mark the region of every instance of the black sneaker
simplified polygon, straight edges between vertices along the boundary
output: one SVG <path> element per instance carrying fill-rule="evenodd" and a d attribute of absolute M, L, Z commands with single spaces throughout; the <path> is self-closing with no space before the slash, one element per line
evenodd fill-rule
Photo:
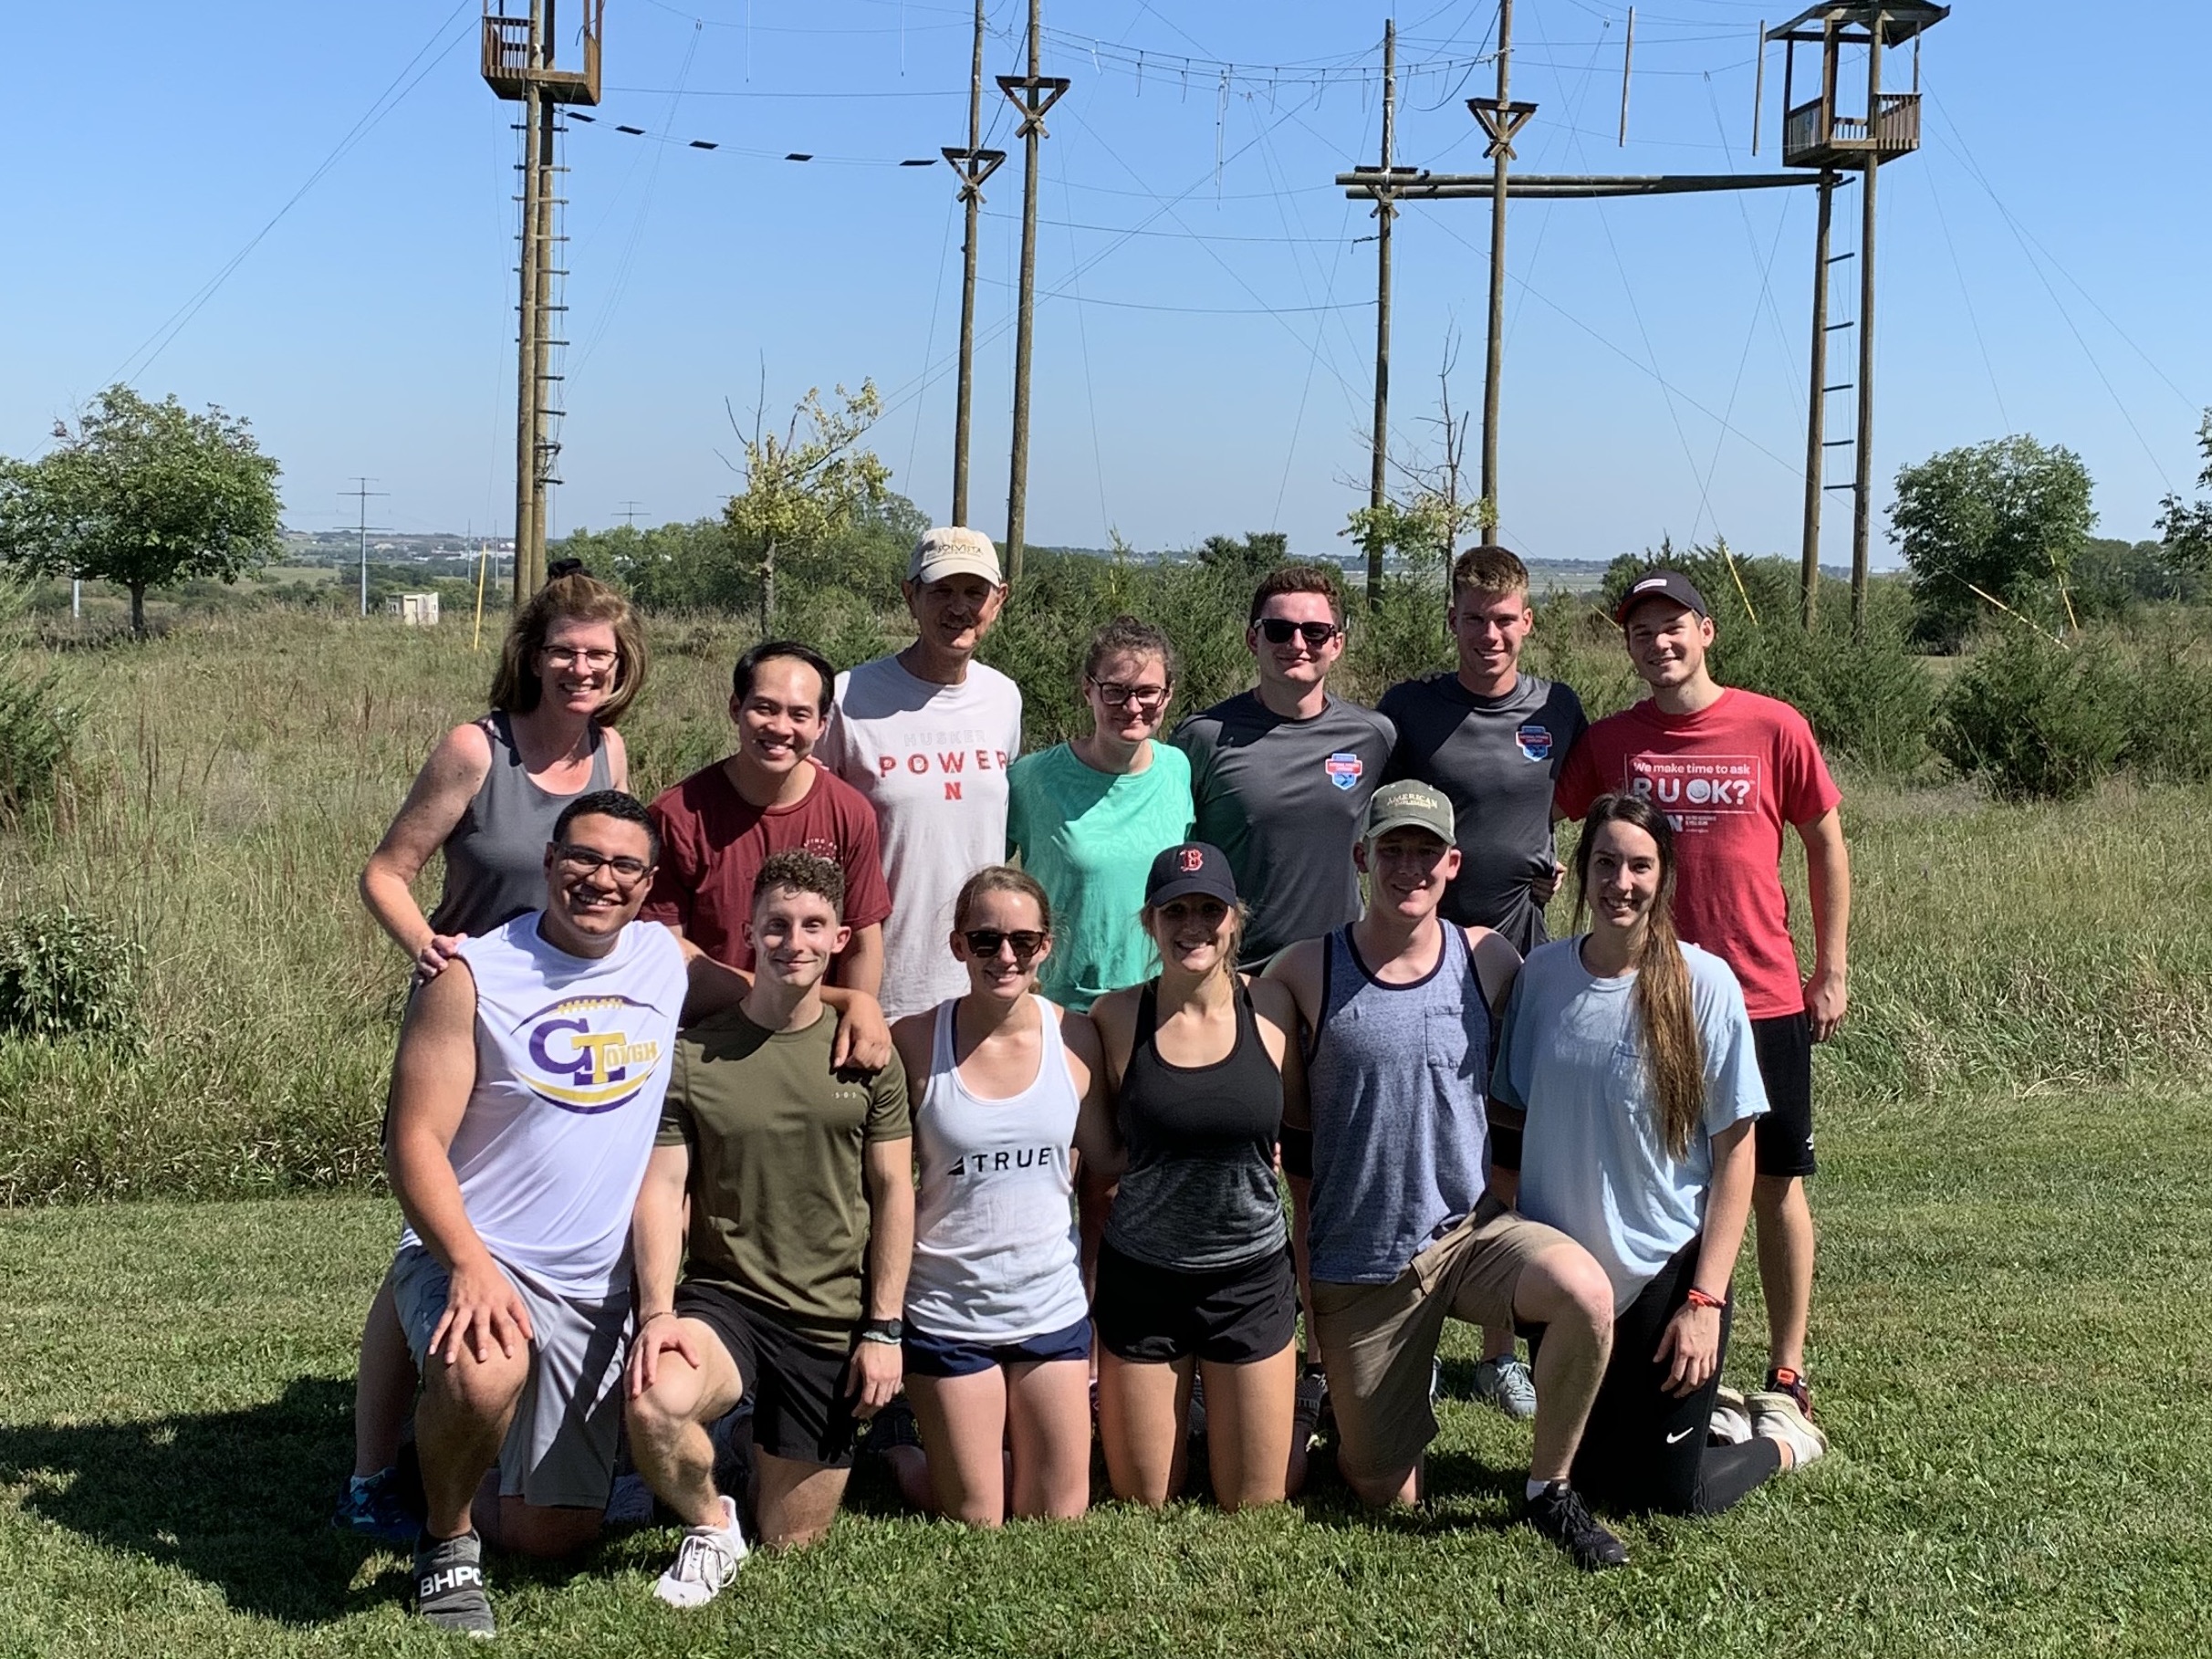
<path fill-rule="evenodd" d="M 1300 1370 L 1294 1388 L 1293 1444 L 1311 1448 L 1322 1443 L 1323 1437 L 1321 1418 L 1328 1406 L 1328 1391 L 1325 1372 L 1317 1367 Z"/>
<path fill-rule="evenodd" d="M 905 1446 L 920 1447 L 922 1444 L 913 1410 L 907 1397 L 903 1393 L 896 1396 L 874 1414 L 861 1439 L 861 1449 L 881 1456 L 895 1447 Z"/>
<path fill-rule="evenodd" d="M 1529 1526 L 1560 1545 L 1584 1570 L 1597 1570 L 1627 1563 L 1627 1552 L 1619 1539 L 1591 1516 L 1579 1493 L 1563 1481 L 1550 1483 L 1539 1496 L 1527 1500 L 1523 1518 Z"/>
<path fill-rule="evenodd" d="M 473 1637 L 490 1638 L 496 1631 L 481 1562 L 482 1545 L 474 1529 L 453 1539 L 435 1541 L 425 1533 L 418 1539 L 412 1570 L 414 1610 L 419 1616 L 442 1628 L 462 1632 Z"/>

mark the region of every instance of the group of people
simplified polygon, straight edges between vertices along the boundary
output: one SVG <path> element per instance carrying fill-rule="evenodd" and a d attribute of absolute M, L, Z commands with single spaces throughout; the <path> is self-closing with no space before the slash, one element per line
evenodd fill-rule
<path fill-rule="evenodd" d="M 920 538 L 903 589 L 916 636 L 903 651 L 840 673 L 802 642 L 765 641 L 734 668 L 734 752 L 641 805 L 615 725 L 645 683 L 643 635 L 619 593 L 563 565 L 509 627 L 487 714 L 440 742 L 363 874 L 363 898 L 416 969 L 384 1127 L 388 1168 L 408 1226 L 362 1332 L 355 1467 L 338 1523 L 415 1539 L 414 1606 L 436 1624 L 490 1633 L 483 1544 L 559 1556 L 597 1536 L 622 1456 L 685 1530 L 656 1593 L 694 1606 L 727 1586 L 753 1541 L 791 1548 L 824 1535 L 842 1498 L 861 1425 L 917 1508 L 980 1526 L 1087 1508 L 1094 1437 L 1116 1497 L 1158 1507 L 1204 1478 L 1226 1509 L 1281 1501 L 1320 1445 L 1366 1504 L 1419 1501 L 1447 1315 L 1483 1329 L 1475 1392 L 1534 1424 L 1525 1518 L 1588 1568 L 1627 1559 L 1591 1507 L 1710 1514 L 1822 1451 L 1803 1363 L 1812 1269 L 1810 1052 L 1844 1017 L 1849 875 L 1835 787 L 1800 715 L 1709 677 L 1710 610 L 1680 572 L 1638 580 L 1615 613 L 1649 699 L 1591 725 L 1573 692 L 1518 666 L 1534 620 L 1525 567 L 1494 546 L 1457 559 L 1446 617 L 1458 664 L 1361 707 L 1329 691 L 1348 621 L 1332 575 L 1293 564 L 1260 581 L 1247 620 L 1257 686 L 1169 727 L 1177 656 L 1161 629 L 1125 616 L 1099 630 L 1079 666 L 1091 731 L 1023 756 L 1019 689 L 975 654 L 1010 595 L 988 538 L 945 527 Z M 1749 1396 L 1723 1386 L 1736 1258 L 1755 1216 L 1772 1366 Z M 1779 871 L 1788 828 L 1806 844 L 1816 962 L 1800 976 Z M 1547 941 L 1558 819 L 1581 819 L 1572 874 L 1584 934 Z M 425 915 L 412 885 L 442 849 L 445 889 Z"/>

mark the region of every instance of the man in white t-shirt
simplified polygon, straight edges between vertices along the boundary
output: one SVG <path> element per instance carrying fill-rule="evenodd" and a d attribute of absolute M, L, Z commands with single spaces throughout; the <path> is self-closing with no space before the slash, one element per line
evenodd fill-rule
<path fill-rule="evenodd" d="M 893 907 L 884 930 L 881 1002 L 889 1019 L 921 1011 L 967 991 L 967 976 L 948 946 L 954 901 L 968 874 L 1004 857 L 1008 794 L 1006 768 L 1020 751 L 1021 695 L 1013 680 L 973 658 L 1007 600 L 1007 589 L 994 544 L 977 530 L 942 527 L 924 532 L 913 552 L 903 594 L 917 625 L 917 639 L 899 652 L 861 664 L 837 676 L 833 715 L 814 750 L 815 758 L 868 798 L 877 815 L 881 852 Z"/>
<path fill-rule="evenodd" d="M 412 1578 L 416 1612 L 432 1623 L 484 1637 L 495 1631 L 481 1561 L 482 1540 L 535 1555 L 568 1555 L 597 1536 L 611 1484 L 621 1413 L 620 1383 L 631 1298 L 631 1216 L 657 1130 L 689 977 L 683 947 L 665 927 L 635 923 L 660 850 L 647 809 L 627 793 L 588 793 L 564 809 L 546 851 L 547 906 L 465 942 L 447 970 L 415 993 L 400 1041 L 385 1134 L 387 1172 L 408 1224 L 391 1273 L 397 1310 L 423 1382 L 415 1424 L 426 1511 Z"/>

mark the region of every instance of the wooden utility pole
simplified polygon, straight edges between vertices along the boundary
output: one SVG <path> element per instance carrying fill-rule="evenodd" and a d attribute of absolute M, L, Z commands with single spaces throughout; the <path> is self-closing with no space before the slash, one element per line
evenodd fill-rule
<path fill-rule="evenodd" d="M 1513 0 L 1500 0 L 1497 55 L 1497 93 L 1493 104 L 1471 99 L 1468 105 L 1489 133 L 1489 153 L 1493 161 L 1492 215 L 1481 474 L 1481 491 L 1488 520 L 1485 539 L 1497 539 L 1498 493 L 1497 457 L 1499 436 L 1505 298 L 1505 245 L 1507 223 L 1508 164 L 1513 155 L 1512 138 L 1533 112 L 1534 104 L 1515 105 L 1509 101 L 1509 70 Z"/>
<path fill-rule="evenodd" d="M 531 0 L 527 40 L 527 72 L 523 78 L 523 147 L 519 258 L 516 504 L 513 605 L 517 612 L 536 591 L 541 491 L 538 476 L 539 422 L 537 412 L 542 336 L 539 197 L 546 183 L 539 162 L 538 131 L 548 107 L 538 78 L 545 60 L 544 0 Z"/>
<path fill-rule="evenodd" d="M 1041 50 L 1041 0 L 1028 0 L 1028 72 L 1025 77 L 998 77 L 998 85 L 1023 115 L 1019 131 L 1024 141 L 1025 169 L 1007 518 L 1005 539 L 1005 573 L 1009 585 L 1019 579 L 1025 539 L 1030 376 L 1034 312 L 1039 141 L 1046 134 L 1042 118 L 1069 84 L 1065 78 L 1043 78 L 1038 71 Z"/>
<path fill-rule="evenodd" d="M 1861 286 L 1858 322 L 1859 363 L 1856 388 L 1856 430 L 1852 590 L 1852 626 L 1854 639 L 1863 639 L 1869 569 L 1873 494 L 1873 319 L 1875 291 L 1876 179 L 1882 156 L 1879 141 L 1882 123 L 1881 69 L 1887 15 L 1876 8 L 1870 22 L 1867 110 L 1867 130 L 1871 143 L 1863 162 L 1861 242 L 1859 253 Z"/>
<path fill-rule="evenodd" d="M 957 378 L 955 433 L 951 523 L 964 527 L 969 524 L 968 476 L 972 420 L 974 338 L 977 277 L 979 208 L 983 202 L 979 187 L 1004 160 L 1004 151 L 980 150 L 983 68 L 986 25 L 985 0 L 976 0 L 967 145 L 965 151 L 945 147 L 941 153 L 961 176 L 960 196 L 965 207 L 964 274 Z"/>
<path fill-rule="evenodd" d="M 1829 274 L 1832 201 L 1838 175 L 1830 168 L 1819 176 L 1810 374 L 1810 392 L 1801 550 L 1801 611 L 1804 628 L 1810 632 L 1816 627 L 1820 577 L 1819 549 L 1825 486 L 1824 410 L 1826 392 Z"/>
<path fill-rule="evenodd" d="M 1371 509 L 1379 513 L 1385 504 L 1392 273 L 1392 225 L 1395 212 L 1390 189 L 1393 162 L 1395 96 L 1395 54 L 1394 20 L 1385 19 L 1380 170 L 1381 183 L 1375 193 L 1378 230 L 1377 320 L 1371 464 Z M 1378 527 L 1369 538 L 1365 598 L 1371 609 L 1380 601 L 1383 575 L 1384 551 Z"/>

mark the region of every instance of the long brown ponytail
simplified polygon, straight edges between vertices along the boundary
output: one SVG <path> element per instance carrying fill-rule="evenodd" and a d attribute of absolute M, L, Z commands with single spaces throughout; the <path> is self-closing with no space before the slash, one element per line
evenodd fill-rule
<path fill-rule="evenodd" d="M 1661 878 L 1637 959 L 1633 1003 L 1642 1031 L 1646 1073 L 1658 1111 L 1664 1143 L 1670 1157 L 1685 1158 L 1703 1118 L 1706 1104 L 1705 1056 L 1693 1007 L 1690 974 L 1670 917 L 1676 876 L 1672 829 L 1665 816 L 1643 798 L 1609 793 L 1594 800 L 1582 824 L 1576 865 L 1578 915 L 1587 903 L 1591 861 L 1596 831 L 1607 822 L 1620 822 L 1642 830 L 1656 843 Z"/>

